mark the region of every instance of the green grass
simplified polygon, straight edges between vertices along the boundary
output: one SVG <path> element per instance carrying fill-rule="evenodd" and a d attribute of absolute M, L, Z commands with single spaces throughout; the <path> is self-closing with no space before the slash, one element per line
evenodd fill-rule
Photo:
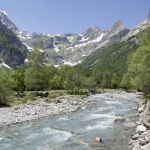
<path fill-rule="evenodd" d="M 50 103 L 51 101 L 52 103 L 54 98 L 55 99 L 57 97 L 67 95 L 67 92 L 64 90 L 54 90 L 50 91 L 38 91 L 39 92 L 43 92 L 43 93 L 47 92 L 49 93 L 48 97 L 45 97 L 35 96 L 35 94 L 34 94 L 36 91 L 25 91 L 23 95 L 24 96 L 15 96 L 14 94 L 15 92 L 12 93 L 9 97 L 9 102 L 10 106 L 14 106 L 16 105 L 23 104 L 27 103 L 32 102 L 43 99 L 47 99 L 45 100 Z"/>

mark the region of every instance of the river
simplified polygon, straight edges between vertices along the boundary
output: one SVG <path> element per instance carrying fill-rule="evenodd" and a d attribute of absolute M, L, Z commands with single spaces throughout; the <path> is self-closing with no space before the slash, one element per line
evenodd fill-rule
<path fill-rule="evenodd" d="M 135 127 L 133 126 L 136 120 L 136 113 L 135 109 L 136 104 L 132 101 L 127 100 L 123 99 L 116 99 L 110 98 L 105 94 L 96 94 L 98 95 L 93 95 L 88 98 L 94 101 L 98 101 L 98 105 L 93 108 L 82 110 L 71 114 L 61 115 L 62 116 L 49 117 L 42 119 L 34 121 L 27 122 L 9 127 L 1 129 L 0 132 L 0 150 L 100 150 L 128 150 L 128 143 L 130 139 Z M 131 125 L 127 127 L 127 123 L 116 124 L 113 122 L 115 118 L 119 117 L 123 117 Z M 97 136 L 102 138 L 103 142 L 99 144 L 95 144 L 94 140 Z"/>

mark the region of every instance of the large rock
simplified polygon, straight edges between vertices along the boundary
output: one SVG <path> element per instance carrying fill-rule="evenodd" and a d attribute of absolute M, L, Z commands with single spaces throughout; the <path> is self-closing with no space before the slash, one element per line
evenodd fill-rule
<path fill-rule="evenodd" d="M 146 117 L 141 117 L 140 120 L 143 125 L 147 127 L 150 127 L 150 123 L 147 121 Z"/>
<path fill-rule="evenodd" d="M 138 112 L 140 113 L 144 111 L 145 105 L 141 105 L 143 106 L 139 107 Z"/>
<path fill-rule="evenodd" d="M 143 139 L 140 139 L 138 140 L 140 145 L 145 145 L 146 143 L 147 142 Z"/>
<path fill-rule="evenodd" d="M 141 150 L 150 150 L 150 143 L 148 143 L 148 144 L 141 147 Z"/>
<path fill-rule="evenodd" d="M 141 147 L 138 142 L 136 142 L 132 149 L 133 150 L 140 150 Z"/>
<path fill-rule="evenodd" d="M 98 142 L 102 142 L 102 138 L 98 137 L 97 137 L 94 139 Z"/>
<path fill-rule="evenodd" d="M 137 125 L 136 132 L 144 132 L 148 129 L 143 125 L 139 125 L 138 127 Z"/>
<path fill-rule="evenodd" d="M 100 147 L 102 140 L 102 138 L 98 137 L 94 137 L 96 138 L 92 141 L 91 146 L 94 147 Z"/>
<path fill-rule="evenodd" d="M 137 140 L 139 137 L 139 135 L 137 134 L 133 135 L 132 138 L 133 140 Z"/>
<path fill-rule="evenodd" d="M 127 120 L 124 118 L 118 117 L 120 118 L 116 118 L 114 121 L 114 123 L 123 123 Z"/>

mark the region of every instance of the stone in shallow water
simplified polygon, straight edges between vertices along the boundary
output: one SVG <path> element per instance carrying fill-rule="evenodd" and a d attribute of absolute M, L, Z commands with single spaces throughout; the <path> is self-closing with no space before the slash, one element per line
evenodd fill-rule
<path fill-rule="evenodd" d="M 129 123 L 125 123 L 124 126 L 127 127 L 135 127 L 136 125 L 136 124 L 132 122 L 127 122 Z"/>
<path fill-rule="evenodd" d="M 97 137 L 94 139 L 98 142 L 102 142 L 102 138 L 98 137 Z"/>
<path fill-rule="evenodd" d="M 100 143 L 102 142 L 102 138 L 98 137 L 94 137 L 96 138 L 92 141 L 91 146 L 94 147 L 100 147 L 102 145 Z"/>
<path fill-rule="evenodd" d="M 123 123 L 127 120 L 124 118 L 123 118 L 119 117 L 121 118 L 117 118 L 113 121 L 116 123 Z"/>

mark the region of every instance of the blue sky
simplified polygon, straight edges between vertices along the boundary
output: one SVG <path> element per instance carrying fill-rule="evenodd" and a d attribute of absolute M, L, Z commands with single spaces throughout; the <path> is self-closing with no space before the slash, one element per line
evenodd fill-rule
<path fill-rule="evenodd" d="M 22 28 L 30 32 L 34 32 L 55 33 L 80 33 L 86 30 L 89 26 L 94 25 L 98 26 L 103 30 L 110 28 L 116 21 L 121 20 L 128 28 L 132 28 L 141 22 L 146 19 L 148 10 L 150 7 L 150 0 L 0 0 L 0 10 L 5 10 L 8 14 L 12 21 L 20 28 Z"/>

